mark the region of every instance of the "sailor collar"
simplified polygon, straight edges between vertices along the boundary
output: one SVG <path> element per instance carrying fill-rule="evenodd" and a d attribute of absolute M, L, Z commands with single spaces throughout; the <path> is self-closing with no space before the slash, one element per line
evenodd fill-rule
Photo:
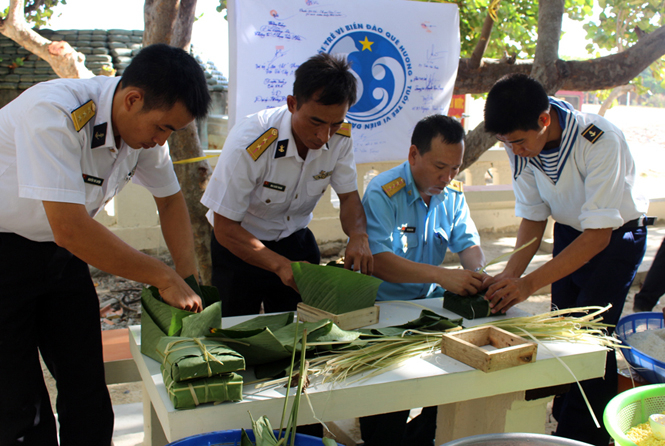
<path fill-rule="evenodd" d="M 561 142 L 558 153 L 558 157 L 556 169 L 556 180 L 551 180 L 556 184 L 574 147 L 579 131 L 579 126 L 572 105 L 566 102 L 550 97 L 549 101 L 551 105 L 551 112 L 558 113 L 559 122 L 562 128 Z M 545 169 L 538 157 L 530 158 L 520 157 L 511 152 L 514 162 L 514 180 L 518 178 L 526 166 L 530 164 L 545 173 Z"/>

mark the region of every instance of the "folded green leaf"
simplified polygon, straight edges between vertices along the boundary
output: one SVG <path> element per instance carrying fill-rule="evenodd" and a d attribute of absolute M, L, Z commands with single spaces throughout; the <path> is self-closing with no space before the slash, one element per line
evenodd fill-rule
<path fill-rule="evenodd" d="M 141 297 L 142 314 L 141 323 L 141 353 L 161 363 L 161 358 L 158 354 L 156 349 L 159 339 L 164 336 L 204 337 L 212 327 L 221 328 L 221 303 L 215 287 L 198 286 L 193 275 L 185 280 L 195 292 L 200 293 L 205 309 L 200 313 L 195 313 L 173 307 L 164 302 L 155 287 L 147 287 L 142 290 Z"/>
<path fill-rule="evenodd" d="M 484 294 L 480 293 L 472 296 L 461 296 L 452 292 L 446 291 L 444 294 L 443 308 L 453 312 L 468 320 L 501 315 L 499 314 L 492 314 L 489 302 L 484 298 Z"/>
<path fill-rule="evenodd" d="M 421 311 L 420 316 L 416 319 L 401 325 L 388 327 L 365 329 L 358 330 L 364 334 L 387 336 L 401 336 L 404 332 L 408 330 L 426 331 L 441 332 L 456 327 L 461 326 L 462 319 L 449 319 L 430 310 L 425 309 Z"/>
<path fill-rule="evenodd" d="M 264 416 L 255 421 L 252 417 L 252 423 L 254 435 L 255 436 L 256 446 L 273 446 L 277 445 L 278 441 L 274 434 L 271 424 L 268 418 Z M 250 415 L 251 418 L 251 412 Z"/>
<path fill-rule="evenodd" d="M 162 364 L 173 380 L 179 382 L 187 380 L 213 376 L 246 369 L 244 358 L 219 340 L 208 338 L 168 337 L 162 337 L 157 345 L 158 354 L 163 357 Z"/>
<path fill-rule="evenodd" d="M 242 401 L 243 380 L 242 376 L 232 373 L 205 378 L 190 380 L 182 382 L 175 382 L 162 366 L 161 368 L 165 386 L 168 394 L 175 409 L 191 409 L 201 404 L 211 402 Z"/>
<path fill-rule="evenodd" d="M 295 280 L 304 303 L 315 308 L 335 314 L 341 314 L 370 307 L 374 304 L 379 286 L 383 281 L 374 277 L 353 272 L 343 268 L 323 266 L 306 263 L 292 263 L 292 268 Z"/>

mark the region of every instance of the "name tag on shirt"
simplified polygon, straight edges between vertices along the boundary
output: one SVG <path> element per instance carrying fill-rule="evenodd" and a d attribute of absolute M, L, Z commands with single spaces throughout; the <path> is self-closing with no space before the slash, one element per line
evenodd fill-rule
<path fill-rule="evenodd" d="M 415 233 L 417 228 L 413 227 L 404 226 L 401 228 L 402 232 L 407 233 Z"/>
<path fill-rule="evenodd" d="M 83 181 L 86 183 L 95 185 L 100 186 L 102 186 L 104 179 L 92 176 L 87 174 L 83 174 Z"/>
<path fill-rule="evenodd" d="M 263 186 L 264 187 L 280 191 L 285 191 L 286 186 L 266 181 L 264 181 Z"/>

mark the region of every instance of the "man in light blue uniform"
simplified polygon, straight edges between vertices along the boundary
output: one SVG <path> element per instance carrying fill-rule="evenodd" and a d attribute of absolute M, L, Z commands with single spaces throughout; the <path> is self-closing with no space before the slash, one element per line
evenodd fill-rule
<path fill-rule="evenodd" d="M 489 277 L 479 272 L 485 263 L 477 230 L 470 216 L 460 183 L 453 180 L 462 163 L 464 151 L 464 131 L 461 125 L 452 118 L 441 115 L 432 115 L 421 120 L 414 129 L 407 162 L 379 175 L 370 182 L 362 201 L 366 215 L 370 249 L 374 257 L 374 275 L 384 280 L 378 291 L 377 300 L 409 300 L 442 296 L 445 289 L 461 295 L 474 294 L 481 289 L 483 279 Z M 433 446 L 436 427 L 436 407 L 426 407 L 420 415 L 407 424 L 409 410 L 360 418 L 361 433 L 365 446 L 384 445 Z M 439 266 L 443 262 L 447 248 L 459 254 L 463 269 L 447 269 Z"/>
<path fill-rule="evenodd" d="M 432 115 L 421 120 L 415 127 L 407 161 L 401 165 L 380 174 L 371 181 L 362 200 L 366 215 L 370 248 L 374 257 L 374 275 L 385 281 L 379 288 L 377 300 L 408 300 L 427 297 L 442 297 L 444 288 L 460 295 L 475 294 L 481 289 L 483 275 L 478 272 L 485 262 L 477 229 L 470 216 L 460 182 L 453 180 L 462 163 L 464 148 L 463 141 L 464 131 L 461 125 L 453 119 L 442 115 Z M 463 269 L 447 269 L 439 266 L 443 262 L 447 248 L 459 254 Z"/>

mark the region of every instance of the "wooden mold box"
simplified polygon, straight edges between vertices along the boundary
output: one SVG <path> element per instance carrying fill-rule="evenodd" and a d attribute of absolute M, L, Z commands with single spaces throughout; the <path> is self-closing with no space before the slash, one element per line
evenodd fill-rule
<path fill-rule="evenodd" d="M 537 344 L 506 331 L 492 326 L 467 329 L 455 332 L 447 333 L 442 336 L 441 351 L 442 353 L 468 365 L 486 372 L 490 372 L 536 361 Z M 488 350 L 481 348 L 485 346 L 493 346 L 495 350 Z"/>
<path fill-rule="evenodd" d="M 314 322 L 323 319 L 331 319 L 340 329 L 349 330 L 359 328 L 378 323 L 379 319 L 379 307 L 375 305 L 371 307 L 366 308 L 341 314 L 335 314 L 324 311 L 305 304 L 301 302 L 297 306 L 298 320 L 306 322 Z"/>

